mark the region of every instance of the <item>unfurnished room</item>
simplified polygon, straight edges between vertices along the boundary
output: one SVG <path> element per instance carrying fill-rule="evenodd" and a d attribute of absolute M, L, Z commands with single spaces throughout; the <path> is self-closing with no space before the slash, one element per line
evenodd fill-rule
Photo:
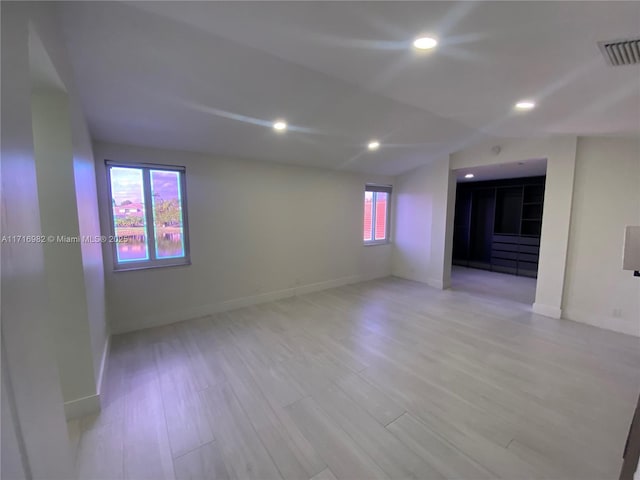
<path fill-rule="evenodd" d="M 1 1 L 1 25 L 1 479 L 6 480 L 367 480 L 371 479 L 468 480 L 640 480 L 640 2 L 628 1 Z"/>

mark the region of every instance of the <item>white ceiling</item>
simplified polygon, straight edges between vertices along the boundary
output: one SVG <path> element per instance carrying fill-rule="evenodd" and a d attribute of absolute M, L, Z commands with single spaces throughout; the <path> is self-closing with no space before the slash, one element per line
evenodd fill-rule
<path fill-rule="evenodd" d="M 458 183 L 475 182 L 480 181 L 527 177 L 540 176 L 546 175 L 547 159 L 530 159 L 523 161 L 480 166 L 455 170 L 456 178 Z M 475 176 L 470 179 L 465 178 L 465 174 L 472 174 Z"/>
<path fill-rule="evenodd" d="M 596 42 L 640 35 L 640 2 L 377 2 L 72 2 L 61 4 L 59 11 L 81 97 L 94 137 L 101 140 L 376 173 L 397 174 L 457 150 L 485 136 L 538 136 L 550 134 L 638 134 L 640 130 L 640 66 L 608 67 L 601 55 Z M 414 36 L 420 32 L 438 36 L 441 45 L 433 52 L 419 55 L 409 47 Z M 525 114 L 512 112 L 512 104 L 523 97 L 536 100 L 538 108 Z M 282 136 L 269 129 L 271 120 L 285 117 L 292 128 Z M 373 137 L 380 139 L 383 147 L 371 154 L 365 144 Z"/>

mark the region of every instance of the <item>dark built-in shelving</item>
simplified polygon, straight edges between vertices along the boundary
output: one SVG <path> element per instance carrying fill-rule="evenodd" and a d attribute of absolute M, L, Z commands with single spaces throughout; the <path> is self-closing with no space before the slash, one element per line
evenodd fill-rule
<path fill-rule="evenodd" d="M 544 196 L 545 176 L 480 182 L 458 183 L 454 227 L 453 264 L 458 265 L 532 277 L 537 277 Z"/>

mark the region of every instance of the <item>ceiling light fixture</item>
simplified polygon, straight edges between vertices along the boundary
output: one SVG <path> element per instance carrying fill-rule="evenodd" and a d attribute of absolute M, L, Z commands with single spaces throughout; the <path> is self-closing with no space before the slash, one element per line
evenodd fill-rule
<path fill-rule="evenodd" d="M 533 109 L 536 105 L 533 101 L 527 100 L 524 100 L 520 101 L 515 104 L 515 108 L 522 111 L 529 110 Z"/>
<path fill-rule="evenodd" d="M 379 150 L 380 144 L 377 140 L 373 140 L 368 143 L 367 148 L 371 151 Z"/>
<path fill-rule="evenodd" d="M 474 174 L 470 173 L 469 173 L 464 176 L 464 177 L 468 179 L 474 178 Z"/>
<path fill-rule="evenodd" d="M 432 49 L 437 46 L 438 42 L 436 39 L 429 37 L 419 37 L 414 40 L 413 44 L 414 48 L 421 50 L 427 50 Z"/>
<path fill-rule="evenodd" d="M 273 125 L 274 130 L 278 131 L 279 132 L 283 132 L 287 130 L 287 124 L 285 121 L 281 120 L 278 120 L 274 122 Z"/>

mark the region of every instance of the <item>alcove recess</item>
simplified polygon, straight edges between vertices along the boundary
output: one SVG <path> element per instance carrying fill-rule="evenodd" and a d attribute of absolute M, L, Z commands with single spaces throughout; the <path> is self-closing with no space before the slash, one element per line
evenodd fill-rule
<path fill-rule="evenodd" d="M 453 264 L 511 274 L 533 277 L 537 276 L 540 240 L 544 202 L 545 176 L 511 179 L 458 183 L 457 188 L 456 208 L 454 226 Z"/>

